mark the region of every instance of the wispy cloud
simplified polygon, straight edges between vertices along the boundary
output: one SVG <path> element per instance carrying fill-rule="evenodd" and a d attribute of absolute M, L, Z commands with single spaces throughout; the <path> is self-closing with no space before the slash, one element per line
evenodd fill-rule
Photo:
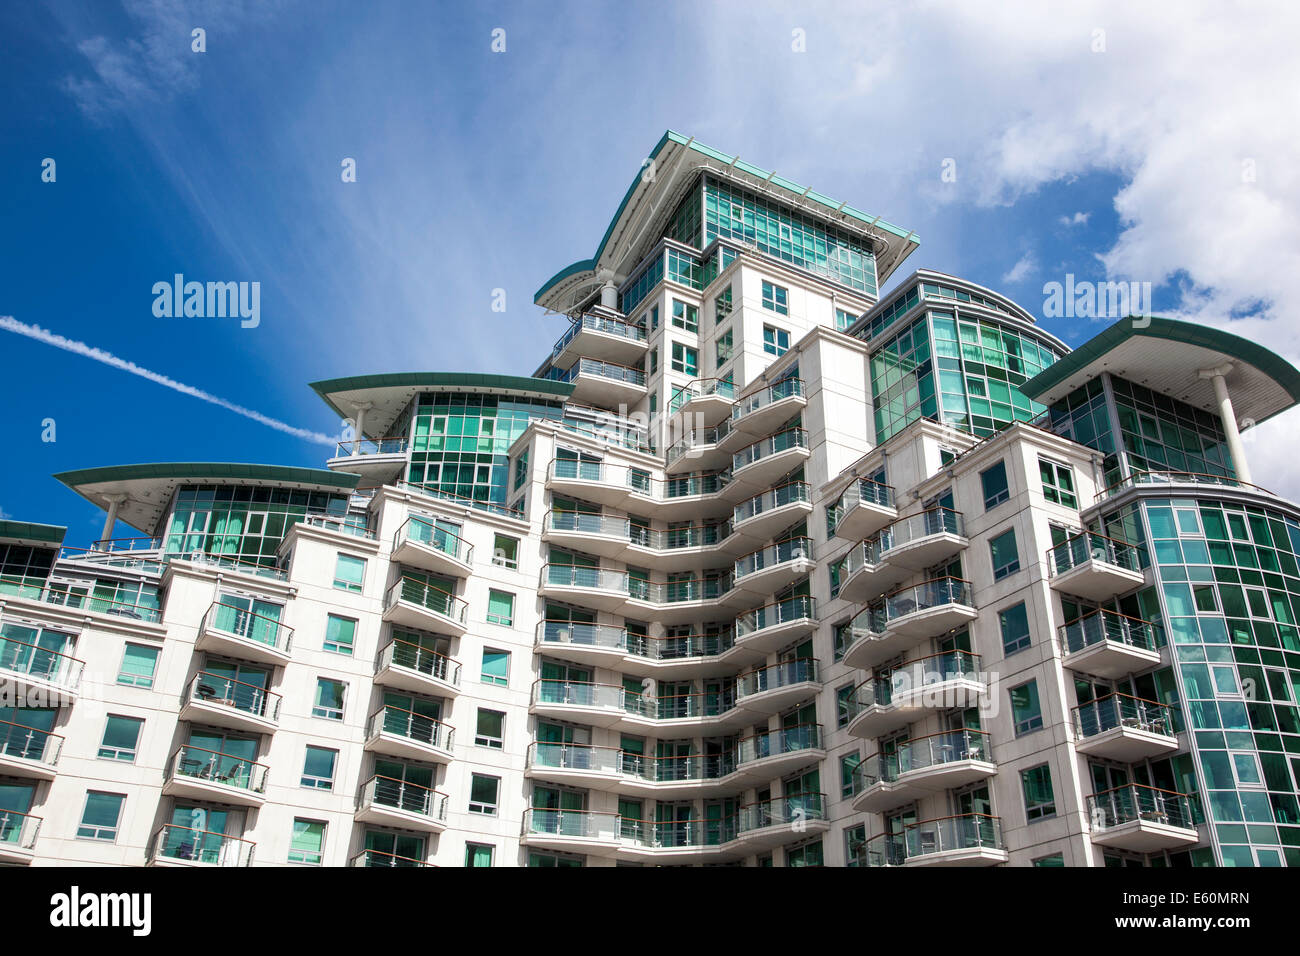
<path fill-rule="evenodd" d="M 1077 211 L 1071 216 L 1063 216 L 1059 217 L 1060 224 L 1068 228 L 1087 224 L 1091 214 L 1089 212 Z"/>
<path fill-rule="evenodd" d="M 48 330 L 21 322 L 10 316 L 0 316 L 0 330 L 9 331 L 127 372 L 186 395 L 215 405 L 287 434 L 319 444 L 332 446 L 337 442 L 335 438 L 313 430 L 293 426 L 200 389 L 177 381 L 163 374 L 140 367 L 134 363 L 83 342 L 69 339 Z"/>
<path fill-rule="evenodd" d="M 1013 283 L 1019 282 L 1028 276 L 1037 266 L 1036 260 L 1031 252 L 1026 252 L 1002 277 L 1002 282 Z"/>

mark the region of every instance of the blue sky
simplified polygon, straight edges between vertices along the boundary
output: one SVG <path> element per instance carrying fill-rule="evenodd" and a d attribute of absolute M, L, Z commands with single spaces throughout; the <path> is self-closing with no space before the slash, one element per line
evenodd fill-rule
<path fill-rule="evenodd" d="M 578 3 L 574 4 L 129 2 L 8 5 L 0 13 L 0 81 L 7 107 L 0 119 L 0 312 L 304 431 L 333 436 L 340 424 L 306 385 L 317 379 L 381 371 L 454 370 L 531 374 L 562 327 L 531 304 L 532 293 L 560 267 L 591 255 L 642 159 L 669 127 L 917 232 L 923 243 L 896 275 L 924 267 L 957 274 L 1002 291 L 1040 315 L 1044 282 L 1113 277 L 1153 282 L 1156 311 L 1216 323 L 1265 342 L 1295 360 L 1296 230 L 1296 135 L 1241 96 L 1275 79 L 1249 64 L 1290 55 L 1267 21 L 1224 24 L 1214 7 L 1189 4 L 1181 25 L 1115 4 L 1079 4 L 1067 18 L 1014 2 L 972 13 L 969 4 L 881 4 L 858 14 L 827 6 Z M 0 331 L 8 452 L 0 515 L 68 525 L 72 545 L 97 537 L 101 516 L 48 476 L 66 469 L 153 460 L 232 460 L 320 466 L 330 448 L 149 380 L 9 331 Z M 189 279 L 261 282 L 261 322 L 154 317 L 152 286 L 179 271 Z M 1252 452 L 1260 484 L 1291 481 L 1277 441 Z M 1243 69 L 1203 77 L 1179 64 L 1207 44 Z M 1103 325 L 1045 319 L 1044 326 L 1075 346 Z M 343 158 L 356 159 L 357 183 L 340 181 Z M 206 29 L 206 53 L 191 52 L 192 28 Z M 56 182 L 40 181 L 44 158 L 56 160 Z M 55 419 L 57 441 L 42 442 L 42 420 Z M 493 29 L 505 29 L 506 52 L 492 52 Z M 506 289 L 506 312 L 490 309 L 496 288 Z M 955 183 L 940 177 L 946 159 L 958 171 Z M 1242 187 L 1244 158 L 1259 175 Z"/>

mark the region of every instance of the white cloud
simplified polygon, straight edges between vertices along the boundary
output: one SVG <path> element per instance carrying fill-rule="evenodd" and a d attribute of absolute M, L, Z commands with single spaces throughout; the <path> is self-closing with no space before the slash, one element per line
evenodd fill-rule
<path fill-rule="evenodd" d="M 1068 228 L 1080 225 L 1086 225 L 1091 215 L 1089 212 L 1077 211 L 1071 216 L 1061 216 L 1058 221 L 1064 226 Z"/>
<path fill-rule="evenodd" d="M 1002 281 L 1006 283 L 1018 283 L 1028 276 L 1036 267 L 1036 261 L 1032 252 L 1026 252 L 1021 257 L 1002 277 Z"/>

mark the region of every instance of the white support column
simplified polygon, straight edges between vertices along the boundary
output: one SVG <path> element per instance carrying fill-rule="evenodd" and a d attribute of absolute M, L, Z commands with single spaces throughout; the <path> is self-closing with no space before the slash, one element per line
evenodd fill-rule
<path fill-rule="evenodd" d="M 1201 379 L 1210 379 L 1214 387 L 1221 423 L 1224 430 L 1236 477 L 1247 483 L 1252 483 L 1250 469 L 1246 458 L 1231 399 L 1226 384 L 1225 376 L 1233 369 L 1231 362 L 1218 367 L 1198 370 Z"/>
<path fill-rule="evenodd" d="M 363 431 L 365 412 L 373 407 L 373 403 L 368 402 L 356 404 L 354 437 L 354 441 L 352 446 L 351 455 L 355 456 L 359 454 L 360 443 L 363 439 L 364 435 Z"/>
<path fill-rule="evenodd" d="M 111 539 L 113 530 L 116 523 L 119 506 L 127 500 L 127 494 L 110 494 L 104 496 L 109 504 L 100 540 L 102 541 Z"/>

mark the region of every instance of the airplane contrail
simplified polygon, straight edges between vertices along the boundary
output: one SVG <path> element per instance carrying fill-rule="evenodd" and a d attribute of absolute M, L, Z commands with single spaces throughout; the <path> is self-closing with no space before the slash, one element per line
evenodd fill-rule
<path fill-rule="evenodd" d="M 130 373 L 194 398 L 213 404 L 277 430 L 315 443 L 332 446 L 336 444 L 337 439 L 319 432 L 290 425 L 192 386 L 176 381 L 163 374 L 149 370 L 81 341 L 72 340 L 45 329 L 18 321 L 13 316 L 0 316 L 0 328 L 88 358 L 101 363 Z"/>

